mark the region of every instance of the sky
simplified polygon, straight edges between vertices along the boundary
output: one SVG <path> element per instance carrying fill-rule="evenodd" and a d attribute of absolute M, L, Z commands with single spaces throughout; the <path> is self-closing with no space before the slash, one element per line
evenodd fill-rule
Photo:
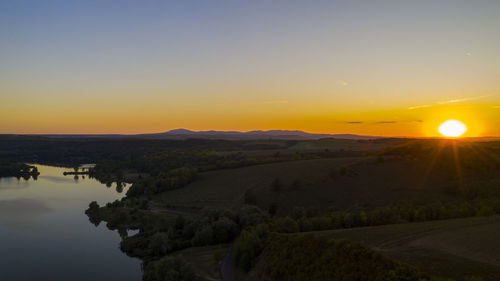
<path fill-rule="evenodd" d="M 240 130 L 295 129 L 318 133 L 349 133 L 370 135 L 427 137 L 436 135 L 438 125 L 448 119 L 459 119 L 468 126 L 467 136 L 500 136 L 500 1 L 436 0 L 406 1 L 314 1 L 162 0 L 76 0 L 72 1 L 0 0 L 0 133 L 26 134 L 67 133 L 149 133 L 181 128 L 196 130 Z"/>

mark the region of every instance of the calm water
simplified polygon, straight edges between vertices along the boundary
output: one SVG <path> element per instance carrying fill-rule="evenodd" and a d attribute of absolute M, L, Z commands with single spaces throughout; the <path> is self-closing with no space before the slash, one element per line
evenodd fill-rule
<path fill-rule="evenodd" d="M 69 169 L 37 165 L 40 175 L 36 181 L 12 178 L 0 178 L 0 280 L 18 281 L 39 280 L 106 280 L 137 281 L 141 280 L 140 260 L 128 257 L 119 250 L 120 235 L 115 231 L 109 231 L 103 222 L 97 227 L 90 223 L 84 212 L 91 201 L 96 201 L 101 205 L 123 197 L 127 189 L 126 186 L 122 193 L 118 193 L 115 185 L 109 188 L 93 179 L 79 177 L 78 181 L 71 176 L 61 175 Z"/>

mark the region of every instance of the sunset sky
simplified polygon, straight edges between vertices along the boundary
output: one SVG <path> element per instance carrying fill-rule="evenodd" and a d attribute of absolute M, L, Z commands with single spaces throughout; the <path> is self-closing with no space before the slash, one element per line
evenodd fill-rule
<path fill-rule="evenodd" d="M 435 136 L 440 123 L 448 119 L 459 119 L 468 126 L 467 136 L 500 136 L 500 1 L 447 1 L 443 0 L 415 1 L 300 1 L 158 0 L 10 1 L 0 0 L 0 133 L 148 133 L 180 128 L 196 130 L 218 130 L 295 129 L 319 133 L 348 133 L 393 136 Z"/>

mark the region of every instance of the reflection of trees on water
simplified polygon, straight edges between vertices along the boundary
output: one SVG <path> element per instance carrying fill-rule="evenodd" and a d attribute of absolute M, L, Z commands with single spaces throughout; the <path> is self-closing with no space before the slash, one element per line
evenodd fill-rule
<path fill-rule="evenodd" d="M 94 201 L 89 204 L 89 208 L 84 212 L 86 213 L 88 217 L 90 222 L 97 227 L 99 226 L 102 220 L 99 205 Z M 106 225 L 107 228 L 112 231 L 117 230 L 118 234 L 120 235 L 121 239 L 124 239 L 128 237 L 128 230 L 127 228 L 118 226 L 108 222 Z M 107 203 L 110 204 L 112 203 Z"/>
<path fill-rule="evenodd" d="M 32 179 L 36 181 L 38 178 L 38 174 L 31 174 L 33 175 L 27 174 L 23 174 L 22 176 L 18 175 L 17 177 L 16 175 L 16 178 L 18 181 L 22 179 L 21 178 L 25 180 L 26 181 L 30 181 L 28 180 Z"/>
<path fill-rule="evenodd" d="M 116 190 L 118 193 L 122 193 L 124 188 L 126 187 L 126 183 L 122 182 L 117 182 L 116 185 Z"/>

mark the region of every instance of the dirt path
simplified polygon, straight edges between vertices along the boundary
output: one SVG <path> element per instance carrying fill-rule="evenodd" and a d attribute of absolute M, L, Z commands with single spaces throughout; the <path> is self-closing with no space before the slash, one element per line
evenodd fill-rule
<path fill-rule="evenodd" d="M 224 258 L 223 263 L 221 268 L 222 280 L 225 281 L 233 281 L 234 279 L 234 271 L 235 267 L 234 260 L 234 243 L 233 245 L 228 253 Z"/>

